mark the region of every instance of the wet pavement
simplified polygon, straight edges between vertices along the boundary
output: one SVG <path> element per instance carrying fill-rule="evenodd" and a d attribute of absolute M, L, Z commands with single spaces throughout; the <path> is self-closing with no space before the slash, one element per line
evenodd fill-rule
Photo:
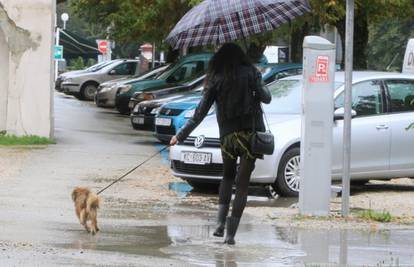
<path fill-rule="evenodd" d="M 128 188 L 135 176 L 105 192 L 104 201 L 98 216 L 101 230 L 96 236 L 88 235 L 80 226 L 74 214 L 70 193 L 74 186 L 87 185 L 94 189 L 100 188 L 162 147 L 149 133 L 132 131 L 128 118 L 110 110 L 96 108 L 93 104 L 82 102 L 59 94 L 55 96 L 56 135 L 57 145 L 30 151 L 24 166 L 16 177 L 0 178 L 0 262 L 0 266 L 385 266 L 414 266 L 414 231 L 406 230 L 373 231 L 351 230 L 309 230 L 258 223 L 254 215 L 248 214 L 243 217 L 236 239 L 237 244 L 233 247 L 222 244 L 222 239 L 213 237 L 215 213 L 213 207 L 217 197 L 213 194 L 192 192 L 187 184 L 176 181 L 167 181 L 159 186 L 174 192 L 167 197 L 162 190 L 158 200 L 141 200 L 133 193 L 140 188 Z M 251 189 L 248 207 L 289 207 L 297 202 L 293 199 L 271 199 L 265 189 Z M 150 162 L 154 170 L 169 167 L 165 154 Z M 202 199 L 198 202 L 186 202 L 181 200 L 192 197 Z M 1 181 L 7 179 L 7 183 Z"/>

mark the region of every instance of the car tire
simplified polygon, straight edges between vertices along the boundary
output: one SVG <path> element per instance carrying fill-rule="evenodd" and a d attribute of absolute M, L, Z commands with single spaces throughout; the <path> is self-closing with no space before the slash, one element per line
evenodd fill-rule
<path fill-rule="evenodd" d="M 116 108 L 119 113 L 123 115 L 130 115 L 131 111 L 131 110 L 123 108 L 118 107 Z"/>
<path fill-rule="evenodd" d="M 80 94 L 80 98 L 81 100 L 90 101 L 94 101 L 96 92 L 97 92 L 98 84 L 92 82 L 88 82 L 82 86 Z"/>
<path fill-rule="evenodd" d="M 79 100 L 82 100 L 82 98 L 80 94 L 78 93 L 73 93 L 72 95 Z"/>
<path fill-rule="evenodd" d="M 288 150 L 282 157 L 279 164 L 276 181 L 273 185 L 273 187 L 277 193 L 281 196 L 288 197 L 298 197 L 299 193 L 300 171 L 300 147 L 295 147 Z"/>

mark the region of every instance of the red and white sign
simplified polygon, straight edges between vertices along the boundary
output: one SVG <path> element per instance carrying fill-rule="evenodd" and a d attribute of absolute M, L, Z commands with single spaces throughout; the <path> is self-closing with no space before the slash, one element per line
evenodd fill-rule
<path fill-rule="evenodd" d="M 327 56 L 318 56 L 316 62 L 316 71 L 315 76 L 311 76 L 310 78 L 310 82 L 328 82 L 329 80 L 328 74 L 329 64 L 329 57 Z"/>
<path fill-rule="evenodd" d="M 99 52 L 103 53 L 101 54 L 106 54 L 108 51 L 108 41 L 104 40 L 102 40 L 98 42 L 98 48 Z"/>

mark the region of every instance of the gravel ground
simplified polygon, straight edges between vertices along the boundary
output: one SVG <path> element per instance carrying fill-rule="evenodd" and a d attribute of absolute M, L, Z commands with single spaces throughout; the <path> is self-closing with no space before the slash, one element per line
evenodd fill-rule
<path fill-rule="evenodd" d="M 13 176 L 17 175 L 22 168 L 24 162 L 28 157 L 30 150 L 26 148 L 22 148 L 16 147 L 12 148 L 0 147 L 0 184 L 3 184 L 13 178 Z"/>
<path fill-rule="evenodd" d="M 266 223 L 284 226 L 292 226 L 308 228 L 368 228 L 373 230 L 380 229 L 407 228 L 414 228 L 414 200 L 413 196 L 414 184 L 413 179 L 396 179 L 389 181 L 372 181 L 366 185 L 352 188 L 350 203 L 352 211 L 367 209 L 390 212 L 393 217 L 393 222 L 384 224 L 380 223 L 363 221 L 354 214 L 349 219 L 345 220 L 340 217 L 341 198 L 333 198 L 331 204 L 331 214 L 329 218 L 314 219 L 297 216 L 298 210 L 296 203 L 287 208 L 258 206 L 246 208 L 246 213 L 256 220 Z M 114 199 L 145 205 L 163 204 L 171 205 L 178 204 L 198 205 L 202 208 L 215 209 L 217 200 L 217 195 L 189 194 L 183 197 L 168 189 L 169 184 L 173 182 L 184 182 L 180 179 L 171 176 L 168 164 L 162 164 L 157 157 L 105 192 L 102 196 L 104 206 L 106 201 L 113 202 Z M 28 148 L 10 148 L 2 147 L 0 151 L 0 185 L 12 180 L 13 176 L 18 174 L 24 166 L 25 161 L 30 160 L 30 156 L 34 155 L 35 150 Z M 103 174 L 93 177 L 87 177 L 84 182 L 93 189 L 98 190 L 118 177 L 122 172 L 117 173 Z"/>

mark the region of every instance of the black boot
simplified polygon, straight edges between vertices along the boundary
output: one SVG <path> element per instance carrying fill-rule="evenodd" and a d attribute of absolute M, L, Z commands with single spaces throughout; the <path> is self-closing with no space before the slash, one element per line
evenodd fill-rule
<path fill-rule="evenodd" d="M 235 243 L 235 242 L 234 238 L 237 231 L 238 225 L 239 227 L 240 218 L 234 217 L 227 217 L 226 225 L 227 227 L 226 235 L 224 243 L 231 245 L 234 245 Z"/>
<path fill-rule="evenodd" d="M 221 204 L 219 204 L 218 211 L 217 223 L 217 227 L 213 235 L 218 237 L 222 237 L 224 236 L 224 232 L 226 219 L 229 209 L 229 205 Z"/>

